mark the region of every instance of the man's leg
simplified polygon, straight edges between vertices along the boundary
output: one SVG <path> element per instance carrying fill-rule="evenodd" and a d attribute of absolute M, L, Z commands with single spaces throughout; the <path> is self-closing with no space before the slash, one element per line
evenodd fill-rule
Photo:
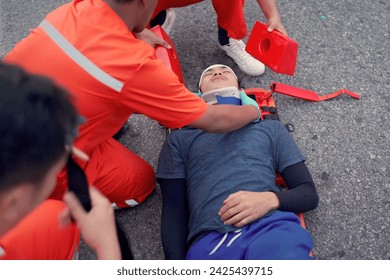
<path fill-rule="evenodd" d="M 90 156 L 90 160 L 87 164 L 85 170 L 89 183 L 97 188 L 113 202 L 118 208 L 131 207 L 137 205 L 145 200 L 150 193 L 155 189 L 155 173 L 151 166 L 143 159 L 129 150 L 114 139 L 110 139 L 105 142 L 94 149 Z"/>
<path fill-rule="evenodd" d="M 257 259 L 280 260 L 301 260 L 314 259 L 310 255 L 313 245 L 313 241 L 309 233 L 301 226 L 300 221 L 294 213 L 284 212 L 280 212 L 278 211 L 261 221 L 250 226 L 249 232 L 249 236 L 252 235 L 251 239 L 247 247 L 244 259 Z"/>
<path fill-rule="evenodd" d="M 76 224 L 72 224 L 64 228 L 59 227 L 59 216 L 66 207 L 62 201 L 56 200 L 46 200 L 36 209 L 25 218 L 14 228 L 3 236 L 0 241 L 0 251 L 5 251 L 4 259 L 17 260 L 64 260 L 71 259 L 77 256 L 78 251 L 80 234 Z"/>
<path fill-rule="evenodd" d="M 235 240 L 241 236 L 240 232 L 235 232 L 221 233 L 217 231 L 211 231 L 192 244 L 187 252 L 186 259 L 191 260 L 239 260 L 244 258 L 245 248 L 240 246 L 234 246 L 234 250 L 230 247 L 230 243 Z"/>
<path fill-rule="evenodd" d="M 212 2 L 217 15 L 218 26 L 227 31 L 227 36 L 236 39 L 244 39 L 247 35 L 247 28 L 243 9 L 245 0 L 229 0 L 229 4 L 226 3 L 226 0 L 213 0 Z M 157 17 L 163 18 L 158 20 L 159 22 L 164 21 L 165 17 L 162 13 L 171 8 L 175 8 L 184 7 L 194 4 L 199 3 L 205 0 L 159 0 L 152 16 L 152 22 L 157 19 Z M 156 24 L 152 24 L 153 27 Z"/>
<path fill-rule="evenodd" d="M 248 33 L 244 12 L 244 8 L 245 0 L 233 0 L 229 1 L 229 5 L 227 5 L 225 0 L 212 0 L 213 6 L 217 14 L 218 32 L 218 39 L 221 49 L 227 56 L 231 57 L 242 71 L 248 75 L 257 76 L 263 74 L 265 70 L 265 65 L 253 57 L 245 51 L 245 44 L 241 39 L 245 38 Z"/>
<path fill-rule="evenodd" d="M 230 0 L 228 5 L 226 4 L 226 0 L 212 0 L 212 3 L 217 15 L 217 22 L 219 27 L 227 32 L 227 36 L 230 38 L 238 39 L 238 40 L 246 38 L 248 32 L 244 12 L 244 8 L 245 0 Z"/>
<path fill-rule="evenodd" d="M 312 259 L 310 253 L 313 245 L 313 241 L 309 233 L 300 225 L 300 221 L 294 213 L 284 212 L 277 211 L 273 214 L 264 218 L 259 221 L 246 226 L 241 229 L 224 234 L 216 231 L 211 232 L 192 244 L 187 254 L 187 259 L 232 259 L 273 260 Z"/>
<path fill-rule="evenodd" d="M 205 0 L 158 0 L 157 6 L 156 7 L 152 16 L 152 19 L 156 16 L 162 11 L 166 10 L 170 8 L 175 8 L 184 7 L 197 3 L 204 1 Z"/>
<path fill-rule="evenodd" d="M 228 56 L 232 58 L 241 70 L 248 75 L 258 76 L 264 73 L 265 69 L 265 65 L 253 57 L 245 51 L 245 45 L 241 39 L 246 37 L 247 33 L 246 23 L 244 13 L 244 4 L 245 0 L 229 0 L 227 5 L 227 0 L 213 0 L 212 2 L 218 18 L 218 37 L 221 50 Z M 152 27 L 158 24 L 162 26 L 168 33 L 171 29 L 175 16 L 171 8 L 174 7 L 183 7 L 203 1 L 201 0 L 159 0 L 153 15 L 150 26 Z"/>
<path fill-rule="evenodd" d="M 202 0 L 159 0 L 150 21 L 150 27 L 153 27 L 157 25 L 161 25 L 165 31 L 169 34 L 176 18 L 176 14 L 173 8 L 185 7 L 197 3 L 204 1 Z"/>

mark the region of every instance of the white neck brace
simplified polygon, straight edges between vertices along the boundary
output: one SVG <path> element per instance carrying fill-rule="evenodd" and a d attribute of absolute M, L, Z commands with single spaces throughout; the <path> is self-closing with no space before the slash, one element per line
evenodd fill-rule
<path fill-rule="evenodd" d="M 218 89 L 208 91 L 202 94 L 201 97 L 205 102 L 211 105 L 216 104 L 217 102 L 216 96 L 229 97 L 234 97 L 240 99 L 240 90 L 235 87 L 227 87 Z"/>

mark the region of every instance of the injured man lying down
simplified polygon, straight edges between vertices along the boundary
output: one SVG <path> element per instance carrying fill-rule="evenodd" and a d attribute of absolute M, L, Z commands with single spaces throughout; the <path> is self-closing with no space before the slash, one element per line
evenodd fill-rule
<path fill-rule="evenodd" d="M 163 145 L 159 158 L 157 178 L 161 188 L 163 201 L 161 234 L 166 259 L 264 259 L 268 260 L 283 259 L 312 259 L 313 240 L 307 230 L 303 228 L 296 213 L 309 211 L 316 208 L 319 200 L 314 182 L 305 163 L 305 159 L 291 135 L 280 122 L 272 120 L 256 121 L 236 131 L 221 134 L 209 133 L 190 127 L 186 127 L 176 130 L 169 134 Z M 198 94 L 208 103 L 217 106 L 222 103 L 228 103 L 237 106 L 256 102 L 245 94 L 234 71 L 226 65 L 217 64 L 207 68 L 200 77 Z M 288 188 L 281 188 L 274 183 L 278 172 L 283 178 Z"/>

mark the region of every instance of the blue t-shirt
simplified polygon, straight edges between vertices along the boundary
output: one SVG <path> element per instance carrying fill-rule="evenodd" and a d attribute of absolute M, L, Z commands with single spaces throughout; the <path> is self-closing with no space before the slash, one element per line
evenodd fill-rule
<path fill-rule="evenodd" d="M 189 210 L 189 235 L 188 240 L 192 240 L 205 232 L 213 230 L 224 232 L 235 230 L 238 228 L 223 224 L 218 213 L 225 199 L 231 194 L 242 190 L 259 192 L 270 191 L 277 192 L 281 190 L 275 185 L 276 171 L 281 172 L 287 167 L 305 160 L 287 129 L 280 122 L 269 120 L 253 123 L 233 132 L 220 134 L 205 132 L 199 129 L 185 128 L 175 131 L 168 136 L 161 150 L 158 166 L 157 178 L 170 179 L 186 179 L 187 195 Z"/>

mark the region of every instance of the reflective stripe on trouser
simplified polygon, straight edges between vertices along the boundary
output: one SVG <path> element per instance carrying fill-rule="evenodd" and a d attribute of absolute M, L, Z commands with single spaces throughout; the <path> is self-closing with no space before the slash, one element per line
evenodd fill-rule
<path fill-rule="evenodd" d="M 212 0 L 213 7 L 217 15 L 217 22 L 220 27 L 228 31 L 228 36 L 235 39 L 242 39 L 246 37 L 248 33 L 244 12 L 244 6 L 245 0 L 229 0 L 227 5 L 227 0 Z M 185 7 L 186 6 L 201 2 L 204 0 L 158 0 L 158 3 L 153 14 L 152 18 L 156 16 L 160 12 L 169 8 Z M 192 27 L 196 29 L 196 26 Z"/>
<path fill-rule="evenodd" d="M 221 233 L 213 231 L 198 240 L 192 244 L 187 254 L 187 259 L 253 259 L 277 260 L 312 259 L 310 253 L 313 245 L 313 241 L 309 233 L 300 225 L 300 221 L 294 213 L 276 211 L 269 216 L 249 225 L 243 227 L 241 232 L 229 232 L 224 239 L 225 233 Z"/>
<path fill-rule="evenodd" d="M 23 260 L 65 260 L 72 259 L 78 253 L 79 247 L 79 241 L 80 235 L 76 224 L 74 223 L 64 228 L 59 226 L 59 216 L 66 207 L 62 201 L 54 200 L 46 200 L 25 218 L 14 228 L 3 236 L 0 240 L 0 246 L 5 252 L 4 259 Z"/>
<path fill-rule="evenodd" d="M 94 186 L 102 192 L 113 203 L 115 207 L 121 208 L 132 207 L 141 203 L 151 194 L 155 187 L 155 173 L 153 169 L 147 162 L 114 139 L 109 139 L 95 148 L 90 154 L 90 159 L 84 168 L 88 179 L 89 184 Z M 60 200 L 67 188 L 66 172 L 62 172 L 58 180 L 56 190 L 52 197 Z"/>

